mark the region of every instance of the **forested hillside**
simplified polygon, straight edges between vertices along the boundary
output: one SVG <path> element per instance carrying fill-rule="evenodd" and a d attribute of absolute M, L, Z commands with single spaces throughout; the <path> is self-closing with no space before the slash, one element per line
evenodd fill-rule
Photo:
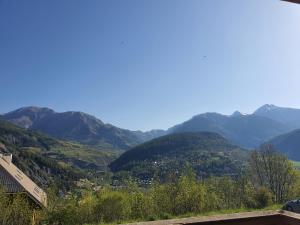
<path fill-rule="evenodd" d="M 199 177 L 207 177 L 213 175 L 219 176 L 222 175 L 236 175 L 247 159 L 248 151 L 231 144 L 221 136 L 215 133 L 203 132 L 199 132 L 197 133 L 188 133 L 174 134 L 161 137 L 145 143 L 134 148 L 126 152 L 109 165 L 113 172 L 126 171 L 135 177 L 145 180 L 158 176 L 164 178 L 172 173 L 180 173 L 186 167 L 190 167 L 195 170 Z"/>
<path fill-rule="evenodd" d="M 87 172 L 105 171 L 109 162 L 117 156 L 110 152 L 104 153 L 82 145 L 68 142 L 58 141 L 43 134 L 17 127 L 0 119 L 0 150 L 3 152 L 8 152 L 13 154 L 13 162 L 37 183 L 43 187 L 51 185 L 59 186 L 64 189 L 67 188 L 77 180 L 89 176 Z"/>

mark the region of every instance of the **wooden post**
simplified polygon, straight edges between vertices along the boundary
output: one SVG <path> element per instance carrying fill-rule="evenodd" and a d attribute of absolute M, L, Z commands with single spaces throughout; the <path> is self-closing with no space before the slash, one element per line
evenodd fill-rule
<path fill-rule="evenodd" d="M 35 209 L 33 209 L 32 220 L 32 225 L 36 225 L 36 213 Z"/>

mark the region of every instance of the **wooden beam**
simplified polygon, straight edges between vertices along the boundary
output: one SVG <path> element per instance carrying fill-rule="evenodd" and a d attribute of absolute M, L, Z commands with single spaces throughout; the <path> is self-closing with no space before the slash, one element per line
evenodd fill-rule
<path fill-rule="evenodd" d="M 283 0 L 281 1 L 293 2 L 291 3 L 296 3 L 300 4 L 300 0 Z"/>

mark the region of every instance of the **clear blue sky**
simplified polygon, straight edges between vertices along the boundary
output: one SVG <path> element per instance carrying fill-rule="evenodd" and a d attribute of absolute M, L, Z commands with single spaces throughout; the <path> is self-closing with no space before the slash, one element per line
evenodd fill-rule
<path fill-rule="evenodd" d="M 300 107 L 300 5 L 282 2 L 277 0 L 116 0 L 40 0 L 32 1 L 0 0 L 0 112 L 3 113 L 24 106 L 47 106 L 57 111 L 78 110 L 92 114 L 109 123 L 125 128 L 146 130 L 154 128 L 166 128 L 188 119 L 193 115 L 208 111 L 215 111 L 230 115 L 236 109 L 249 114 L 262 104 L 271 103 L 283 106 Z"/>

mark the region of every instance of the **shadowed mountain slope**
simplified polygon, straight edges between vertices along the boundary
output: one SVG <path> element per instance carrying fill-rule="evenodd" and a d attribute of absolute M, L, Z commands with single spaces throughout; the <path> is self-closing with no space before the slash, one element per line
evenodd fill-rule
<path fill-rule="evenodd" d="M 195 132 L 204 131 L 214 132 L 220 134 L 226 138 L 233 143 L 242 146 L 246 148 L 253 148 L 258 146 L 267 140 L 278 135 L 286 132 L 290 130 L 289 127 L 284 124 L 265 117 L 254 115 L 245 115 L 235 112 L 233 115 L 229 116 L 216 113 L 208 113 L 202 114 L 195 116 L 191 119 L 181 124 L 177 125 L 173 127 L 168 130 L 169 134 L 170 133 Z"/>
<path fill-rule="evenodd" d="M 300 129 L 298 129 L 293 131 L 276 137 L 270 140 L 268 143 L 270 143 L 274 145 L 274 147 L 284 154 L 290 159 L 296 161 L 300 161 Z"/>

